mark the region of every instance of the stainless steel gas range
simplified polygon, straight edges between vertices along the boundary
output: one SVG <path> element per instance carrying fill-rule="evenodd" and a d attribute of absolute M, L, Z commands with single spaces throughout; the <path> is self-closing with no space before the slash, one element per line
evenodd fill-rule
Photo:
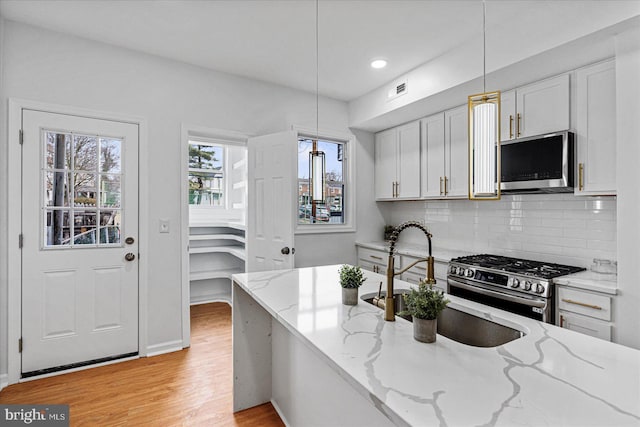
<path fill-rule="evenodd" d="M 508 257 L 484 254 L 455 258 L 450 261 L 447 278 L 447 293 L 549 323 L 554 323 L 553 280 L 558 277 L 584 270 L 585 268 L 512 258 Z"/>

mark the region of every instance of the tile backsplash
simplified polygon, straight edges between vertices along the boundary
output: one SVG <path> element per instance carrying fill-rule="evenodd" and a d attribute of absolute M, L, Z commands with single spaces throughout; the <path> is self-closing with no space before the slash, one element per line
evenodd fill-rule
<path fill-rule="evenodd" d="M 587 267 L 592 264 L 594 258 L 616 260 L 616 197 L 577 197 L 571 194 L 541 194 L 537 195 L 503 195 L 500 201 L 443 200 L 425 201 L 387 202 L 378 203 L 388 224 L 396 225 L 409 219 L 424 222 L 433 235 L 433 247 L 436 252 L 438 246 L 476 253 L 489 253 Z M 399 241 L 419 245 L 425 243 L 424 237 L 419 230 L 406 229 Z"/>

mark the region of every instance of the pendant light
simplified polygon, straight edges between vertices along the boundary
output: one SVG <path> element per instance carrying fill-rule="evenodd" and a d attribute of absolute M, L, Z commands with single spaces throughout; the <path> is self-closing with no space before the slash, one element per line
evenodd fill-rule
<path fill-rule="evenodd" d="M 312 149 L 309 155 L 309 177 L 310 181 L 309 190 L 311 198 L 312 208 L 311 218 L 316 218 L 316 204 L 325 204 L 325 188 L 326 184 L 325 161 L 325 152 L 318 150 L 319 128 L 319 58 L 318 25 L 319 0 L 315 1 L 315 40 L 316 62 L 316 132 L 315 139 L 312 140 Z"/>
<path fill-rule="evenodd" d="M 483 8 L 483 93 L 469 96 L 468 101 L 469 147 L 469 199 L 480 200 L 499 200 L 501 195 L 500 190 L 500 91 L 486 92 L 486 4 L 484 0 L 482 4 Z"/>

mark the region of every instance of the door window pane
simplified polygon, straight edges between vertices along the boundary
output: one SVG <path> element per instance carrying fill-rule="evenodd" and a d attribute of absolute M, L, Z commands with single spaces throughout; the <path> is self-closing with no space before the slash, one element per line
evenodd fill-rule
<path fill-rule="evenodd" d="M 54 172 L 45 172 L 44 194 L 45 206 L 50 207 L 69 207 L 70 193 L 70 185 L 69 187 L 70 173 L 63 171 L 58 171 Z"/>
<path fill-rule="evenodd" d="M 121 245 L 120 237 L 122 210 L 121 202 L 122 164 L 122 140 L 108 137 L 78 134 L 71 132 L 57 132 L 48 130 L 43 132 L 43 145 L 42 196 L 43 246 L 47 248 L 64 246 L 77 247 L 85 247 L 103 245 Z"/>
<path fill-rule="evenodd" d="M 100 186 L 99 199 L 100 207 L 119 208 L 121 201 L 121 184 L 119 175 L 106 175 L 102 174 L 100 177 Z"/>
<path fill-rule="evenodd" d="M 120 173 L 121 169 L 121 145 L 122 141 L 115 139 L 100 138 L 100 172 L 107 173 Z"/>

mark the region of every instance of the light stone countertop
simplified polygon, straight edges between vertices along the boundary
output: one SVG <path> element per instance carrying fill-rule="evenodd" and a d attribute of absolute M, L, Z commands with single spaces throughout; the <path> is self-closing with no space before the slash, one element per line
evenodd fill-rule
<path fill-rule="evenodd" d="M 617 294 L 617 274 L 605 274 L 587 270 L 569 275 L 564 276 L 554 279 L 555 284 L 570 286 L 577 288 L 605 293 L 613 295 Z"/>
<path fill-rule="evenodd" d="M 397 425 L 425 426 L 430 425 L 465 426 L 469 425 L 500 426 L 615 426 L 640 425 L 640 351 L 547 324 L 452 296 L 450 306 L 524 331 L 524 337 L 495 348 L 481 348 L 468 346 L 439 335 L 433 344 L 419 343 L 412 338 L 412 324 L 400 318 L 395 322 L 384 322 L 383 311 L 360 300 L 356 306 L 342 306 L 338 271 L 339 265 L 276 271 L 233 275 L 234 280 L 271 315 L 324 360 L 356 390 Z M 359 295 L 377 291 L 379 282 L 386 279 L 381 275 L 364 270 L 367 279 Z M 408 288 L 410 284 L 397 280 L 396 288 Z"/>
<path fill-rule="evenodd" d="M 588 270 L 564 276 L 554 279 L 554 283 L 564 285 L 571 286 L 577 288 L 605 293 L 613 295 L 617 294 L 617 275 L 599 273 Z M 468 252 L 438 247 L 432 249 L 434 260 L 442 262 L 448 262 L 453 258 L 475 254 Z M 398 243 L 396 252 L 401 255 L 407 255 L 417 257 L 425 257 L 427 253 L 426 245 L 417 245 Z M 387 242 L 381 241 L 374 242 L 356 242 L 356 246 L 388 252 L 389 246 Z"/>
<path fill-rule="evenodd" d="M 428 251 L 426 241 L 425 239 L 425 244 L 419 245 L 414 244 L 398 243 L 396 245 L 396 253 L 400 255 L 406 255 L 421 258 L 426 256 Z M 435 260 L 448 263 L 453 258 L 470 255 L 474 253 L 433 246 L 432 249 L 432 254 Z M 382 241 L 375 241 L 373 242 L 356 242 L 356 246 L 360 246 L 366 248 L 388 252 L 389 250 L 389 243 Z"/>

